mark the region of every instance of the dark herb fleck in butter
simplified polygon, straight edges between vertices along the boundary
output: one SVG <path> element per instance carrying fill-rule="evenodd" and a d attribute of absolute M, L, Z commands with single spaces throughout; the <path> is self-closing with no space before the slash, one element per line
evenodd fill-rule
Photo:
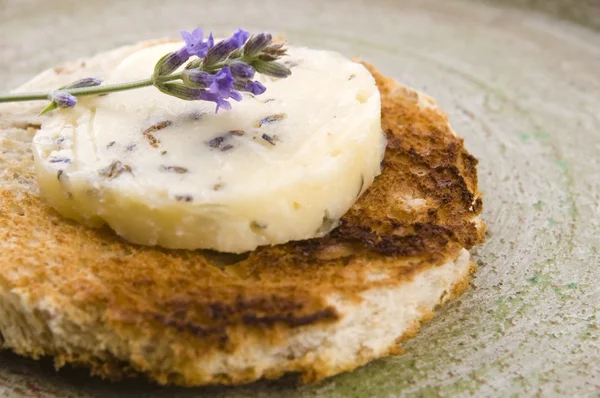
<path fill-rule="evenodd" d="M 274 146 L 276 145 L 276 141 L 275 138 L 267 134 L 262 134 L 261 138 L 266 141 L 270 144 Z"/>
<path fill-rule="evenodd" d="M 258 124 L 259 127 L 262 127 L 263 125 L 281 121 L 287 117 L 287 113 L 283 113 L 279 114 L 276 114 L 267 116 L 261 119 L 260 120 Z"/>
<path fill-rule="evenodd" d="M 51 157 L 47 160 L 51 163 L 66 163 L 70 164 L 72 162 L 70 158 L 60 157 Z"/>
<path fill-rule="evenodd" d="M 227 143 L 227 140 L 232 136 L 241 136 L 246 133 L 242 130 L 232 130 L 224 134 L 216 137 L 207 142 L 208 146 L 214 149 L 218 149 L 223 152 L 228 151 L 234 148 L 234 145 Z"/>
<path fill-rule="evenodd" d="M 158 169 L 162 172 L 171 172 L 175 173 L 180 174 L 188 173 L 190 171 L 188 169 L 183 167 L 177 166 L 169 166 L 161 165 Z"/>
<path fill-rule="evenodd" d="M 105 168 L 98 170 L 98 174 L 109 179 L 113 179 L 125 172 L 132 173 L 132 170 L 130 166 L 126 165 L 119 161 L 115 159 L 110 165 Z"/>
<path fill-rule="evenodd" d="M 215 149 L 220 148 L 222 143 L 225 141 L 225 137 L 223 136 L 219 136 L 215 138 L 208 141 L 208 146 Z"/>
<path fill-rule="evenodd" d="M 143 132 L 143 134 L 149 142 L 152 147 L 156 148 L 160 145 L 160 140 L 153 135 L 152 133 L 163 129 L 171 125 L 172 121 L 166 120 L 155 124 L 151 126 Z"/>

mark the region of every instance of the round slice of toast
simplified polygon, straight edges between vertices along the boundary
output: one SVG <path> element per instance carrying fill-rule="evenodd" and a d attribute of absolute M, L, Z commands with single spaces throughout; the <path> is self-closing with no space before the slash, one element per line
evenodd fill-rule
<path fill-rule="evenodd" d="M 483 203 L 477 188 L 476 159 L 465 150 L 462 139 L 454 134 L 447 119 L 430 98 L 381 75 L 373 66 L 365 65 L 374 76 L 382 96 L 382 123 L 388 142 L 381 175 L 342 219 L 339 227 L 323 238 L 261 248 L 243 256 L 196 251 L 174 251 L 130 245 L 107 229 L 90 229 L 62 218 L 39 199 L 31 152 L 31 139 L 48 116 L 36 117 L 45 103 L 9 104 L 0 106 L 0 330 L 4 347 L 29 357 L 53 356 L 58 367 L 67 364 L 89 367 L 93 374 L 111 378 L 143 373 L 156 382 L 190 386 L 246 383 L 262 378 L 277 378 L 286 373 L 299 373 L 306 383 L 356 368 L 373 359 L 402 352 L 398 342 L 417 333 L 421 322 L 431 318 L 434 308 L 463 293 L 474 270 L 467 250 L 483 241 L 485 225 L 479 218 Z M 85 76 L 103 77 L 126 56 L 142 48 L 165 42 L 155 41 L 122 48 L 45 71 L 18 91 L 54 89 Z"/>

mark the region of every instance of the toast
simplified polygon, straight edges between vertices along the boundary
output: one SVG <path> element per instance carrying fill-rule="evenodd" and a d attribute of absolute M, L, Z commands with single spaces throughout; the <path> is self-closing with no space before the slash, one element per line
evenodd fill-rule
<path fill-rule="evenodd" d="M 382 96 L 382 125 L 388 140 L 381 174 L 350 210 L 334 231 L 322 238 L 257 249 L 244 255 L 229 255 L 212 252 L 173 250 L 135 246 L 124 241 L 107 228 L 91 229 L 62 218 L 39 198 L 30 148 L 32 139 L 44 118 L 37 118 L 42 103 L 1 105 L 0 110 L 0 320 L 3 347 L 29 357 L 53 356 L 57 367 L 67 364 L 88 367 L 93 374 L 112 379 L 141 374 L 160 384 L 195 386 L 210 384 L 240 384 L 297 372 L 306 383 L 356 368 L 373 359 L 401 352 L 400 341 L 417 333 L 420 323 L 431 318 L 435 307 L 457 297 L 467 288 L 473 267 L 467 250 L 484 241 L 485 224 L 479 218 L 483 203 L 477 187 L 477 160 L 465 150 L 462 139 L 454 134 L 446 117 L 430 98 L 380 74 L 373 66 L 365 64 L 376 80 Z M 55 88 L 85 76 L 102 77 L 130 53 L 164 41 L 155 41 L 122 48 L 46 71 L 19 89 L 24 91 Z"/>

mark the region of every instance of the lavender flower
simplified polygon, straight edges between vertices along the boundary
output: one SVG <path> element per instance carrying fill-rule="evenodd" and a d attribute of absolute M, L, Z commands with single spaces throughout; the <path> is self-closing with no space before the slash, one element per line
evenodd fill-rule
<path fill-rule="evenodd" d="M 185 42 L 185 47 L 184 47 L 188 54 L 190 56 L 194 55 L 200 58 L 204 58 L 209 50 L 214 46 L 214 39 L 211 32 L 206 42 L 204 42 L 204 34 L 202 29 L 199 26 L 190 33 L 185 31 L 180 31 L 181 35 Z"/>
<path fill-rule="evenodd" d="M 58 107 L 63 108 L 71 108 L 76 105 L 77 101 L 76 97 L 64 91 L 56 91 L 51 94 L 51 99 Z"/>
<path fill-rule="evenodd" d="M 243 30 L 243 29 L 239 28 L 233 35 L 230 39 L 235 42 L 236 46 L 236 48 L 239 48 L 243 46 L 249 38 L 250 36 L 249 32 Z"/>
<path fill-rule="evenodd" d="M 215 75 L 212 83 L 209 88 L 210 93 L 216 94 L 220 97 L 224 99 L 231 98 L 239 102 L 242 98 L 241 94 L 233 89 L 234 87 L 235 78 L 232 75 L 229 67 L 225 66 Z"/>
<path fill-rule="evenodd" d="M 213 75 L 203 71 L 193 70 L 186 70 L 182 75 L 182 79 L 187 85 L 172 83 L 159 84 L 157 87 L 164 93 L 186 100 L 200 100 L 216 102 L 216 113 L 220 109 L 231 109 L 231 104 L 226 100 L 231 98 L 236 101 L 240 101 L 243 97 L 238 91 L 234 90 L 235 79 L 232 74 L 229 67 L 225 66 L 217 73 Z"/>
<path fill-rule="evenodd" d="M 238 61 L 232 61 L 229 66 L 231 70 L 232 75 L 237 79 L 244 80 L 248 80 L 253 78 L 255 71 L 251 66 L 244 62 Z"/>
<path fill-rule="evenodd" d="M 201 28 L 196 28 L 192 32 L 180 31 L 181 35 L 185 42 L 185 46 L 175 52 L 172 52 L 166 55 L 157 62 L 154 73 L 153 78 L 155 81 L 157 77 L 171 74 L 187 61 L 192 56 L 196 56 L 200 58 L 204 58 L 209 50 L 214 46 L 214 39 L 211 33 L 205 43 L 203 31 Z"/>
<path fill-rule="evenodd" d="M 214 75 L 200 70 L 187 70 L 182 73 L 182 80 L 186 86 L 198 89 L 204 89 L 208 88 L 210 92 L 218 95 L 225 99 L 232 98 L 237 100 L 241 99 L 241 95 L 233 90 L 235 85 L 236 80 L 232 74 L 230 67 L 226 66 Z"/>
<path fill-rule="evenodd" d="M 214 93 L 203 89 L 199 89 L 188 87 L 182 84 L 176 83 L 161 83 L 157 84 L 157 88 L 164 93 L 181 99 L 190 101 L 195 100 L 200 100 L 214 102 L 216 105 L 216 113 L 222 108 L 227 110 L 231 109 L 231 104 L 222 96 L 218 93 Z M 241 100 L 241 95 L 236 92 L 239 96 L 239 98 L 231 96 L 231 98 L 237 101 Z"/>

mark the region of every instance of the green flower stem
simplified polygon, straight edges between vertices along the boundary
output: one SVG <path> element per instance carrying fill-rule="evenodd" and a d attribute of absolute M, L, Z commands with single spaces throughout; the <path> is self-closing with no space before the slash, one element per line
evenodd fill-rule
<path fill-rule="evenodd" d="M 128 83 L 105 85 L 72 89 L 68 89 L 60 90 L 69 93 L 76 97 L 105 94 L 113 92 L 125 91 L 154 85 L 156 83 L 151 79 L 146 79 Z M 27 93 L 19 93 L 0 96 L 0 103 L 7 102 L 18 102 L 36 100 L 50 100 L 50 95 L 54 90 L 50 91 Z M 157 82 L 164 82 L 181 79 L 181 73 L 179 73 L 157 78 Z"/>

